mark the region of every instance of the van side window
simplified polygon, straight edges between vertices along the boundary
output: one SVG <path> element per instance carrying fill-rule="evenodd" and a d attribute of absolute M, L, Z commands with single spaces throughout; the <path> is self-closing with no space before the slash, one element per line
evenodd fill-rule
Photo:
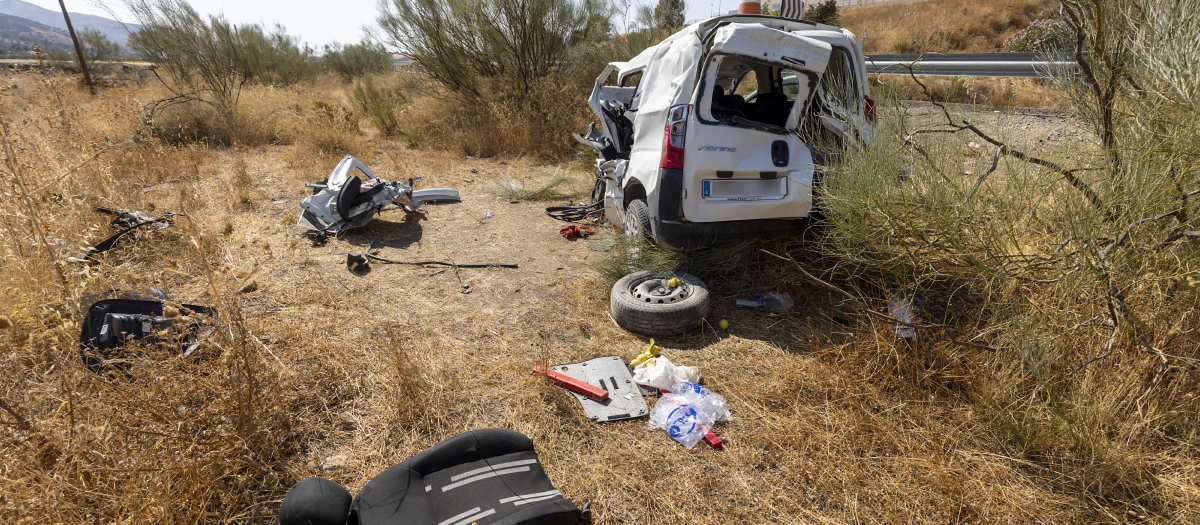
<path fill-rule="evenodd" d="M 817 88 L 817 94 L 822 104 L 840 118 L 844 118 L 859 104 L 853 75 L 850 69 L 851 62 L 843 49 L 834 48 L 824 74 Z"/>
<path fill-rule="evenodd" d="M 744 98 L 748 97 L 754 94 L 758 91 L 758 83 L 755 71 L 751 70 L 736 81 L 736 86 L 733 86 L 733 94 L 741 96 Z"/>
<path fill-rule="evenodd" d="M 639 71 L 625 77 L 621 82 L 621 87 L 636 87 L 640 84 L 640 80 L 642 76 L 643 72 Z"/>

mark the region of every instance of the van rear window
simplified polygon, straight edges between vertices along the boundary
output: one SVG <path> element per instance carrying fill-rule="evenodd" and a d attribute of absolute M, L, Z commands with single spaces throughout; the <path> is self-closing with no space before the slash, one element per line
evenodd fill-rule
<path fill-rule="evenodd" d="M 797 99 L 802 94 L 807 99 L 809 80 L 805 74 L 779 67 L 775 64 L 757 61 L 739 56 L 716 55 L 708 65 L 707 87 L 700 100 L 700 115 L 702 119 L 724 124 L 743 126 L 763 125 L 781 128 L 789 127 L 788 120 Z"/>

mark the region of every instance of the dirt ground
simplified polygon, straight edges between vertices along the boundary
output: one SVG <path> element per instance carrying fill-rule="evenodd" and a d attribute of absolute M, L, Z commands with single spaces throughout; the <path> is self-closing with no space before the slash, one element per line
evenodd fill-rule
<path fill-rule="evenodd" d="M 837 354 L 871 351 L 903 355 L 911 350 L 844 333 L 830 320 L 833 300 L 828 293 L 788 280 L 774 287 L 797 298 L 797 308 L 785 316 L 734 309 L 732 300 L 755 292 L 712 283 L 713 309 L 703 330 L 658 342 L 673 361 L 701 368 L 706 386 L 728 399 L 734 419 L 715 430 L 727 442 L 723 450 L 685 449 L 641 420 L 604 424 L 590 423 L 569 394 L 530 377 L 530 367 L 615 354 L 628 361 L 646 346 L 647 339 L 619 329 L 607 314 L 609 285 L 594 274 L 595 240 L 566 240 L 556 233 L 563 224 L 544 215 L 545 202 L 509 202 L 492 191 L 502 173 L 536 184 L 549 178 L 553 167 L 383 146 L 369 164 L 383 178 L 425 177 L 417 187 L 453 187 L 462 191 L 462 203 L 429 205 L 412 214 L 393 208 L 365 227 L 316 247 L 285 219 L 308 192 L 301 182 L 319 180 L 336 159 L 329 157 L 300 170 L 272 148 L 248 154 L 254 188 L 247 210 L 232 216 L 231 263 L 257 282 L 257 290 L 241 296 L 245 314 L 285 375 L 320 360 L 343 395 L 312 416 L 316 429 L 285 468 L 293 477 L 328 476 L 355 491 L 381 470 L 457 432 L 486 427 L 511 428 L 531 435 L 555 484 L 575 503 L 591 502 L 598 523 L 1082 522 L 1122 513 L 1041 483 L 1020 460 L 1006 457 L 983 431 L 986 419 L 961 395 L 919 396 L 878 377 L 885 372 L 843 366 Z M 989 110 L 978 114 L 977 120 L 1000 134 L 1020 130 L 1028 143 L 1085 143 L 1090 139 L 1070 118 L 1030 111 L 1001 120 Z M 378 238 L 381 256 L 395 259 L 520 263 L 520 269 L 452 270 L 377 264 L 367 275 L 353 275 L 343 266 L 347 252 L 359 251 Z M 328 353 L 288 347 L 298 331 L 318 335 Z M 586 193 L 589 173 L 576 167 L 573 188 Z M 929 107 L 914 107 L 914 116 L 930 118 Z M 721 318 L 731 322 L 728 332 L 712 328 Z"/>
<path fill-rule="evenodd" d="M 215 247 L 206 262 L 216 275 L 115 250 L 100 265 L 105 280 L 131 287 L 161 286 L 183 303 L 210 304 L 220 283 L 254 338 L 254 376 L 263 386 L 249 403 L 285 403 L 288 416 L 261 422 L 259 433 L 285 437 L 277 459 L 262 460 L 268 472 L 241 495 L 220 486 L 243 472 L 217 478 L 203 509 L 170 507 L 170 498 L 121 473 L 104 486 L 99 477 L 117 469 L 100 465 L 86 483 L 38 481 L 19 498 L 0 500 L 4 512 L 20 517 L 36 504 L 54 516 L 54 501 L 39 496 L 43 486 L 76 491 L 75 502 L 136 486 L 154 504 L 120 503 L 123 512 L 164 523 L 200 511 L 208 522 L 271 522 L 288 487 L 305 476 L 325 476 L 356 492 L 376 474 L 449 436 L 475 428 L 510 428 L 531 436 L 550 478 L 566 497 L 580 505 L 590 502 L 596 523 L 1046 523 L 1173 522 L 1134 505 L 1116 505 L 1070 467 L 1021 458 L 994 430 L 1006 426 L 997 409 L 976 403 L 969 381 L 943 377 L 929 383 L 923 350 L 896 342 L 889 326 L 853 327 L 839 314 L 835 298 L 775 264 L 756 266 L 763 278 L 748 288 L 744 279 L 711 279 L 712 309 L 701 330 L 657 341 L 671 361 L 700 368 L 707 388 L 726 397 L 734 420 L 716 425 L 725 447 L 685 449 L 641 420 L 593 424 L 568 393 L 529 373 L 532 367 L 613 355 L 629 361 L 645 348 L 649 340 L 618 328 L 608 314 L 610 285 L 594 269 L 610 227 L 598 224 L 595 239 L 567 241 L 556 233 L 564 224 L 543 214 L 544 206 L 584 200 L 593 175 L 578 164 L 571 168 L 570 196 L 551 201 L 510 202 L 495 191 L 502 176 L 536 186 L 564 167 L 513 159 L 470 159 L 456 153 L 407 148 L 394 141 L 366 136 L 361 158 L 377 175 L 390 180 L 423 177 L 417 188 L 459 188 L 463 202 L 425 206 L 413 214 L 391 208 L 367 226 L 315 246 L 294 223 L 307 182 L 321 181 L 342 155 L 310 152 L 303 143 L 253 148 L 177 148 L 162 183 L 130 189 L 131 202 L 146 209 L 188 209 L 202 245 Z M 117 391 L 125 400 L 151 399 L 166 421 L 129 419 L 116 441 L 154 440 L 153 433 L 203 436 L 188 442 L 211 452 L 187 465 L 219 465 L 222 455 L 243 454 L 223 422 L 201 416 L 219 391 L 158 400 L 151 386 L 96 379 L 78 371 L 98 404 Z M 1094 148 L 1094 139 L 1070 119 L 1036 109 L 1009 116 L 987 109 L 972 117 L 985 129 L 1024 143 Z M 519 269 L 452 269 L 377 264 L 365 276 L 347 272 L 344 259 L 377 238 L 380 256 L 404 261 L 517 262 Z M 734 299 L 768 289 L 791 293 L 797 306 L 785 316 L 733 308 Z M 183 371 L 168 370 L 181 385 L 227 366 L 230 354 L 210 347 Z M 58 398 L 18 391 L 11 394 L 56 420 Z M 158 469 L 191 457 L 181 448 L 175 460 L 146 456 L 118 467 Z M 1188 471 L 1163 469 L 1163 485 L 1189 491 Z M 103 196 L 65 196 L 82 213 Z M 962 349 L 954 359 L 983 362 L 987 356 Z M 913 105 L 913 116 L 931 121 L 932 108 Z M 26 374 L 31 386 L 53 381 Z M 731 323 L 727 331 L 714 328 L 722 318 Z M 101 239 L 100 219 L 89 242 Z M 70 351 L 58 359 L 79 365 Z M 781 248 L 804 247 L 802 239 Z"/>

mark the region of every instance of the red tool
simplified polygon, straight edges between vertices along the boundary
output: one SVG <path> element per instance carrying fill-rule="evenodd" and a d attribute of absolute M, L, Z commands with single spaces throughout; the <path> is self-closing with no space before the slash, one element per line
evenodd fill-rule
<path fill-rule="evenodd" d="M 710 429 L 702 439 L 712 448 L 719 448 L 722 446 L 722 442 L 720 438 L 714 434 Z"/>
<path fill-rule="evenodd" d="M 610 393 L 606 390 L 552 370 L 546 370 L 541 367 L 535 367 L 532 373 L 544 373 L 553 381 L 557 384 L 567 389 L 581 394 L 598 402 L 603 402 L 608 400 Z"/>

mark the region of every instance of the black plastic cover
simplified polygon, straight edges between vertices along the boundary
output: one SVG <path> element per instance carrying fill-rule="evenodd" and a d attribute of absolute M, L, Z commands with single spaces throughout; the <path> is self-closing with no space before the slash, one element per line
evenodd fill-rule
<path fill-rule="evenodd" d="M 180 335 L 178 352 L 183 355 L 190 355 L 199 344 L 199 336 L 211 330 L 198 317 L 215 317 L 216 311 L 206 307 L 191 305 L 181 305 L 181 315 L 189 316 L 190 324 L 182 330 L 174 330 L 177 319 L 163 317 L 163 302 L 126 299 L 108 299 L 95 302 L 89 307 L 83 319 L 80 338 L 80 355 L 85 364 L 94 371 L 100 371 L 106 368 L 106 360 L 122 356 L 124 346 L 133 341 L 141 341 L 148 344 L 160 343 L 158 335 L 164 329 Z"/>

